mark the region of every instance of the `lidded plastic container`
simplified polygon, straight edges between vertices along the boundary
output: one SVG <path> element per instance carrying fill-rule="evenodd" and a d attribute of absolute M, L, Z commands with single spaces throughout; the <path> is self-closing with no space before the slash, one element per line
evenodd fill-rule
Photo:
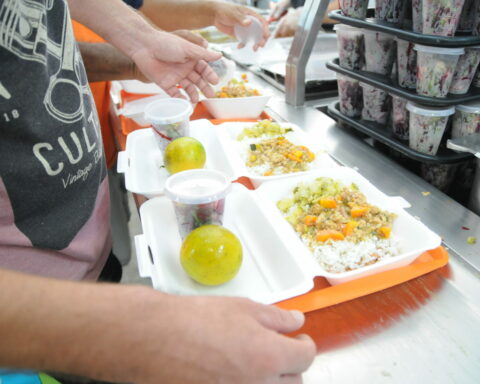
<path fill-rule="evenodd" d="M 471 103 L 458 105 L 455 108 L 455 114 L 453 118 L 452 129 L 452 137 L 453 139 L 461 137 L 480 132 L 480 102 L 475 102 Z"/>
<path fill-rule="evenodd" d="M 363 102 L 362 101 L 362 89 L 360 86 L 360 82 L 354 79 L 341 75 L 337 73 L 337 80 L 339 96 L 340 106 L 340 111 L 345 115 L 351 117 L 360 117 L 362 113 Z"/>
<path fill-rule="evenodd" d="M 368 0 L 339 0 L 339 4 L 343 14 L 350 17 L 358 19 L 365 19 L 367 11 L 368 5 Z"/>
<path fill-rule="evenodd" d="M 418 94 L 433 97 L 443 98 L 447 96 L 459 57 L 465 52 L 463 48 L 445 48 L 433 47 L 415 44 L 414 48 L 417 52 L 417 78 L 416 89 Z"/>
<path fill-rule="evenodd" d="M 227 176 L 221 172 L 215 170 L 201 169 L 196 169 L 180 172 L 172 175 L 166 180 L 164 192 L 167 197 L 173 202 L 179 230 L 181 237 L 183 238 L 196 228 L 208 224 L 213 224 L 222 225 L 225 201 L 225 198 L 231 188 L 231 182 Z"/>
<path fill-rule="evenodd" d="M 449 116 L 453 114 L 455 111 L 454 107 L 438 108 L 420 106 L 409 102 L 407 104 L 407 108 L 410 112 L 409 121 L 409 147 L 420 152 L 432 155 L 436 155 L 448 121 Z"/>
<path fill-rule="evenodd" d="M 395 57 L 395 41 L 394 37 L 388 34 L 365 29 L 363 31 L 364 36 L 365 54 L 365 70 L 371 72 L 384 75 L 390 75 L 391 73 Z"/>
<path fill-rule="evenodd" d="M 353 70 L 358 70 L 362 69 L 364 61 L 363 54 L 364 50 L 363 39 L 363 33 L 361 29 L 342 24 L 337 24 L 333 27 L 337 35 L 337 43 L 339 54 L 339 63 L 341 67 Z"/>
<path fill-rule="evenodd" d="M 477 69 L 480 62 L 480 46 L 471 47 L 465 48 L 465 53 L 461 55 L 457 63 L 452 82 L 450 86 L 449 92 L 453 94 L 463 94 L 467 93 L 475 75 Z"/>
<path fill-rule="evenodd" d="M 263 26 L 260 20 L 253 16 L 249 15 L 246 17 L 252 21 L 250 24 L 245 26 L 238 23 L 234 25 L 234 32 L 235 36 L 239 42 L 245 45 L 249 45 L 250 44 L 254 46 L 260 42 L 263 38 Z"/>
<path fill-rule="evenodd" d="M 415 44 L 408 41 L 397 38 L 396 40 L 397 48 L 397 69 L 398 83 L 401 87 L 409 89 L 415 89 L 416 85 L 417 61 L 417 53 L 414 47 Z"/>
<path fill-rule="evenodd" d="M 155 137 L 161 151 L 164 151 L 167 145 L 173 140 L 180 137 L 188 136 L 189 132 L 189 118 L 193 112 L 193 108 L 190 102 L 184 99 L 174 98 L 165 98 L 153 102 L 146 106 L 144 114 L 145 118 L 152 126 L 156 134 Z"/>
<path fill-rule="evenodd" d="M 364 83 L 360 83 L 363 93 L 363 101 L 362 118 L 363 120 L 372 121 L 376 122 L 380 124 L 385 124 L 388 119 L 390 108 L 390 100 L 389 96 L 387 92 L 373 86 Z"/>
<path fill-rule="evenodd" d="M 375 19 L 385 21 L 392 23 L 398 23 L 402 18 L 403 7 L 404 5 L 404 0 L 375 0 Z"/>
<path fill-rule="evenodd" d="M 401 97 L 391 94 L 392 100 L 392 124 L 393 134 L 398 138 L 402 140 L 409 140 L 409 112 L 406 107 L 407 104 L 407 100 Z"/>
<path fill-rule="evenodd" d="M 423 23 L 422 30 L 423 34 L 443 36 L 454 36 L 459 22 L 464 2 L 464 0 L 422 0 L 422 19 Z"/>

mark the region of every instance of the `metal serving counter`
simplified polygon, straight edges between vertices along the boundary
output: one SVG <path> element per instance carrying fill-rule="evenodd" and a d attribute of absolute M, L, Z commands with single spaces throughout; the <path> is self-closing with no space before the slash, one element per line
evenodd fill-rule
<path fill-rule="evenodd" d="M 467 236 L 475 236 L 480 240 L 480 217 L 470 211 L 404 168 L 374 149 L 361 139 L 336 125 L 335 121 L 317 109 L 315 105 L 323 105 L 322 100 L 295 107 L 287 104 L 283 93 L 257 78 L 255 79 L 275 95 L 268 104 L 268 111 L 274 119 L 295 123 L 307 131 L 315 131 L 324 140 L 329 152 L 340 164 L 355 168 L 386 194 L 402 196 L 413 206 L 407 210 L 441 236 L 450 254 L 450 262 L 446 267 L 389 289 L 361 298 L 309 313 L 303 331 L 311 335 L 316 341 L 319 353 L 313 365 L 304 376 L 305 383 L 454 383 L 480 383 L 480 244 L 471 245 L 466 242 Z M 429 191 L 428 197 L 421 193 Z M 471 228 L 467 232 L 462 227 Z"/>

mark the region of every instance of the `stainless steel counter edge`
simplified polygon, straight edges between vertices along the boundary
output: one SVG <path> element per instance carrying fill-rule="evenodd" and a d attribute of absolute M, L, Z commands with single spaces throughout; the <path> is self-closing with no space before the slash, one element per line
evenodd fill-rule
<path fill-rule="evenodd" d="M 446 246 L 452 251 L 457 254 L 478 271 L 480 271 L 480 243 L 472 245 L 467 243 L 467 237 L 474 236 L 480 241 L 480 217 L 464 207 L 437 189 L 376 150 L 361 140 L 338 127 L 333 119 L 314 108 L 309 106 L 295 107 L 287 104 L 280 92 L 276 92 L 268 105 L 273 117 L 296 124 L 319 139 L 325 141 L 325 145 L 330 155 L 343 165 L 356 168 L 365 177 L 386 194 L 394 196 L 403 196 L 412 206 L 407 211 L 418 218 L 430 228 L 441 236 Z M 422 192 L 430 192 L 426 197 Z M 470 229 L 465 230 L 461 227 Z"/>

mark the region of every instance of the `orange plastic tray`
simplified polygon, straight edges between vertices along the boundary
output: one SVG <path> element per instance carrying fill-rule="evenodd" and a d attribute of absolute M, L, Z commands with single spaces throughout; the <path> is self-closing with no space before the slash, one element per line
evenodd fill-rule
<path fill-rule="evenodd" d="M 232 119 L 228 120 L 222 119 L 214 119 L 212 115 L 206 110 L 202 103 L 198 103 L 195 108 L 190 120 L 205 119 L 210 120 L 213 124 L 217 125 L 229 121 L 257 121 L 258 119 Z M 148 127 L 139 125 L 131 119 L 120 116 L 122 132 L 125 135 L 137 129 Z M 148 95 L 134 94 L 128 93 L 123 90 L 121 92 L 121 107 L 123 107 L 125 103 L 145 97 L 151 96 L 153 95 Z M 271 117 L 263 111 L 259 119 L 269 119 Z"/>
<path fill-rule="evenodd" d="M 448 262 L 448 253 L 442 246 L 421 255 L 412 263 L 407 266 L 376 274 L 335 286 L 331 286 L 326 279 L 319 277 L 315 279 L 314 288 L 310 291 L 302 295 L 277 303 L 278 307 L 291 310 L 299 310 L 305 313 L 351 300 L 374 293 L 411 280 L 445 266 Z M 220 124 L 229 120 L 215 120 L 206 110 L 200 102 L 192 115 L 191 120 L 204 118 L 208 119 L 214 124 Z M 125 136 L 136 129 L 143 128 L 130 119 L 120 116 L 122 132 Z M 151 95 L 134 95 L 122 91 L 122 106 L 126 102 Z M 250 189 L 255 189 L 249 178 L 244 177 L 235 180 Z M 260 118 L 271 118 L 264 112 Z M 257 121 L 255 120 L 242 120 L 246 121 Z M 234 121 L 243 121 L 237 119 Z"/>
<path fill-rule="evenodd" d="M 407 266 L 376 274 L 331 287 L 325 278 L 316 278 L 314 288 L 308 293 L 275 304 L 281 308 L 291 310 L 296 309 L 305 313 L 344 302 L 363 296 L 386 289 L 413 279 L 433 271 L 444 266 L 448 263 L 448 252 L 442 247 L 423 253 L 412 263 Z"/>

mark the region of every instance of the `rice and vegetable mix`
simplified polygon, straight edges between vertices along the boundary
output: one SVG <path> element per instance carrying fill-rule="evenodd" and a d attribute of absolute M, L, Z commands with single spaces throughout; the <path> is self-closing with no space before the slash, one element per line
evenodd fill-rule
<path fill-rule="evenodd" d="M 395 241 L 391 237 L 392 225 L 397 215 L 381 209 L 367 202 L 365 195 L 361 192 L 355 184 L 345 186 L 341 183 L 330 178 L 321 177 L 308 184 L 301 183 L 293 189 L 293 195 L 277 202 L 277 206 L 302 240 L 310 249 L 319 263 L 326 271 L 334 273 L 346 272 L 365 266 L 373 264 L 385 258 L 397 255 L 399 251 Z"/>
<path fill-rule="evenodd" d="M 290 128 L 282 127 L 278 124 L 268 120 L 264 120 L 251 127 L 246 127 L 236 140 L 243 141 L 247 140 L 248 148 L 246 152 L 246 166 L 259 175 L 267 176 L 284 174 L 305 171 L 309 169 L 309 164 L 315 160 L 315 154 L 306 147 L 301 145 L 296 145 L 286 138 L 287 134 L 294 131 Z"/>
<path fill-rule="evenodd" d="M 245 97 L 260 96 L 261 94 L 257 89 L 247 86 L 248 78 L 246 74 L 241 75 L 242 80 L 238 80 L 234 78 L 232 79 L 224 86 L 218 91 L 216 93 L 216 98 L 234 98 Z"/>

